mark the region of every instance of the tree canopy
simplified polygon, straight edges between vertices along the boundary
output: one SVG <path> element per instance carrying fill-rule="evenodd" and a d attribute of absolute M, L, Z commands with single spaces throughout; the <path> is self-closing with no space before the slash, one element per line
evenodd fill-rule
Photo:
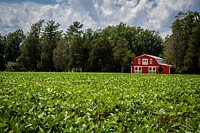
<path fill-rule="evenodd" d="M 200 15 L 198 12 L 194 12 L 188 11 L 190 12 L 184 13 L 180 12 L 176 17 L 176 19 L 172 24 L 171 29 L 172 27 L 172 34 L 166 38 L 163 45 L 164 47 L 163 56 L 166 62 L 176 67 L 177 72 L 186 73 L 196 73 L 200 74 Z"/>
<path fill-rule="evenodd" d="M 8 70 L 19 71 L 79 71 L 110 72 L 129 72 L 130 70 L 131 63 L 135 57 L 145 53 L 157 56 L 162 56 L 166 63 L 170 64 L 175 67 L 177 72 L 186 73 L 200 73 L 200 14 L 197 12 L 189 12 L 183 13 L 181 12 L 177 14 L 175 21 L 171 24 L 172 34 L 166 37 L 163 41 L 158 32 L 153 30 L 145 29 L 140 27 L 130 26 L 123 23 L 113 26 L 109 26 L 102 29 L 92 30 L 94 29 L 83 29 L 84 26 L 81 22 L 75 21 L 68 27 L 66 32 L 60 30 L 60 24 L 52 20 L 44 23 L 44 20 L 40 20 L 31 26 L 30 31 L 26 34 L 24 34 L 23 30 L 19 29 L 4 36 L 0 35 L 0 71 Z"/>

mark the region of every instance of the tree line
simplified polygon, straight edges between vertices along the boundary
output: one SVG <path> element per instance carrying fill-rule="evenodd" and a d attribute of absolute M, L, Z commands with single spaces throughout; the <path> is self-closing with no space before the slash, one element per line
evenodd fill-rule
<path fill-rule="evenodd" d="M 0 36 L 0 43 L 1 49 L 0 54 L 1 66 L 1 70 L 14 71 L 83 71 L 85 72 L 89 71 L 96 72 L 130 72 L 130 67 L 134 57 L 140 55 L 144 53 L 150 53 L 158 56 L 162 51 L 162 40 L 158 32 L 151 30 L 147 30 L 140 27 L 132 27 L 125 24 L 121 23 L 115 26 L 109 26 L 103 29 L 99 29 L 95 30 L 89 29 L 83 30 L 83 24 L 77 21 L 74 22 L 68 27 L 66 32 L 59 30 L 60 24 L 53 21 L 48 21 L 45 25 L 43 20 L 41 20 L 36 23 L 32 25 L 29 32 L 25 35 L 21 29 L 12 32 L 5 36 Z"/>
<path fill-rule="evenodd" d="M 19 29 L 4 36 L 0 35 L 0 71 L 72 71 L 95 72 L 130 72 L 131 63 L 135 57 L 145 53 L 163 57 L 166 63 L 171 64 L 176 70 L 176 72 L 189 73 L 200 73 L 200 49 L 199 45 L 200 39 L 200 27 L 199 12 L 190 12 L 184 13 L 180 12 L 176 17 L 176 20 L 171 24 L 172 34 L 168 36 L 163 40 L 162 39 L 157 31 L 146 29 L 139 27 L 131 26 L 121 23 L 115 26 L 108 26 L 104 28 L 95 30 L 91 29 L 87 29 L 83 30 L 83 24 L 77 21 L 73 22 L 67 29 L 65 32 L 60 29 L 60 24 L 52 20 L 45 23 L 44 20 L 40 20 L 31 26 L 30 31 L 26 34 L 24 34 L 23 30 Z"/>
<path fill-rule="evenodd" d="M 192 12 L 190 11 L 186 13 L 181 12 L 177 14 L 176 19 L 172 24 L 171 26 L 172 30 L 172 34 L 171 35 L 166 37 L 164 42 L 163 45 L 163 57 L 166 62 L 175 66 L 177 72 L 180 73 L 193 73 L 200 74 L 200 16 L 199 12 Z"/>

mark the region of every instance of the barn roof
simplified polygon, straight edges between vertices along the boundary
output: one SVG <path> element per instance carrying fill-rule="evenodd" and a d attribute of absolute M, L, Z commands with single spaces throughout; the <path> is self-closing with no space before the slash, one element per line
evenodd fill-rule
<path fill-rule="evenodd" d="M 141 55 L 135 58 L 138 58 L 146 55 L 147 56 L 157 59 L 162 59 L 162 58 L 155 56 L 147 54 L 142 54 L 144 55 Z"/>
<path fill-rule="evenodd" d="M 162 58 L 155 56 L 147 54 L 143 54 L 143 55 L 136 57 L 137 58 L 144 56 L 145 56 L 145 55 L 156 59 L 159 65 L 160 64 L 167 65 L 163 60 Z"/>
<path fill-rule="evenodd" d="M 143 54 L 153 58 L 158 59 L 162 59 L 162 58 L 155 56 L 147 54 Z"/>

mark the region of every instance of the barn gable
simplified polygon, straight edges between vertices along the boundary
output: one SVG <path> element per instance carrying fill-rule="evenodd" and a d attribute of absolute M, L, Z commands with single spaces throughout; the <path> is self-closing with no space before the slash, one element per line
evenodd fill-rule
<path fill-rule="evenodd" d="M 163 59 L 159 57 L 147 54 L 143 54 L 143 55 L 137 57 L 133 60 L 131 68 L 131 73 L 152 73 L 169 74 L 170 72 L 170 65 L 167 65 L 167 64 L 163 62 Z"/>

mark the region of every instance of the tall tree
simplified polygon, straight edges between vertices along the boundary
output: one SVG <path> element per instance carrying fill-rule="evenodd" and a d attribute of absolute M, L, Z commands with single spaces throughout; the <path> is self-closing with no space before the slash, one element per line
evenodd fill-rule
<path fill-rule="evenodd" d="M 83 23 L 82 25 L 81 22 L 76 21 L 74 22 L 73 23 L 73 24 L 69 26 L 68 30 L 67 28 L 67 33 L 68 35 L 74 37 L 72 36 L 80 35 L 84 32 L 80 29 L 83 27 Z"/>
<path fill-rule="evenodd" d="M 68 71 L 68 67 L 69 57 L 70 56 L 69 53 L 69 38 L 66 36 L 62 38 L 61 39 L 58 44 L 56 48 L 54 49 L 53 54 L 53 60 L 56 71 Z"/>
<path fill-rule="evenodd" d="M 175 66 L 178 71 L 180 71 L 183 64 L 183 62 L 186 50 L 186 44 L 185 44 L 182 30 L 183 26 L 182 22 L 178 19 L 173 23 L 172 27 L 173 29 L 173 34 L 167 38 L 164 44 L 164 58 L 166 62 L 171 64 Z"/>
<path fill-rule="evenodd" d="M 82 49 L 83 47 L 83 51 L 82 66 L 82 71 L 90 71 L 91 68 L 89 64 L 90 51 L 92 50 L 93 38 L 93 33 L 94 33 L 92 29 L 86 29 L 85 33 L 83 35 L 83 45 Z"/>
<path fill-rule="evenodd" d="M 61 38 L 62 34 L 62 31 L 60 30 L 59 29 L 60 24 L 55 22 L 56 21 L 48 21 L 46 27 L 45 25 L 44 30 L 41 37 L 41 53 L 40 62 L 39 64 L 40 70 L 45 71 L 54 71 L 53 54 L 53 50 L 56 48 L 57 44 Z"/>
<path fill-rule="evenodd" d="M 68 67 L 74 71 L 81 71 L 83 64 L 83 40 L 82 36 L 83 32 L 81 29 L 83 26 L 84 25 L 77 21 L 76 21 L 71 25 L 70 25 L 67 31 L 67 37 L 68 35 L 70 45 L 69 46 L 69 52 L 70 56 L 68 64 Z"/>
<path fill-rule="evenodd" d="M 15 62 L 17 58 L 20 54 L 20 47 L 24 40 L 25 36 L 22 30 L 20 29 L 19 29 L 15 31 L 10 33 L 6 36 L 5 52 L 5 58 L 6 62 Z"/>
<path fill-rule="evenodd" d="M 82 71 L 83 61 L 83 56 L 84 58 L 83 51 L 83 41 L 82 37 L 78 36 L 77 36 L 73 37 L 73 38 L 70 44 L 70 57 L 69 64 L 70 68 L 73 68 L 75 72 L 76 71 Z"/>
<path fill-rule="evenodd" d="M 128 72 L 130 68 L 132 60 L 133 60 L 134 56 L 135 55 L 131 52 L 132 51 L 128 49 L 128 45 L 126 39 L 122 40 L 119 40 L 118 44 L 117 45 L 114 49 L 114 53 L 113 53 L 116 64 L 119 64 L 118 68 L 119 67 L 122 69 L 119 71 L 124 72 L 124 71 Z"/>
<path fill-rule="evenodd" d="M 24 44 L 22 48 L 22 52 L 20 58 L 20 60 L 25 68 L 28 70 L 33 71 L 37 71 L 37 65 L 40 60 L 39 61 L 40 57 L 40 39 L 41 31 L 43 20 L 41 20 L 31 26 L 31 29 L 26 38 Z"/>
<path fill-rule="evenodd" d="M 199 29 L 198 31 L 199 24 L 196 23 L 199 22 L 199 13 L 197 12 L 192 12 L 188 11 L 190 12 L 184 13 L 180 12 L 176 17 L 176 19 L 172 24 L 172 35 L 171 35 L 167 38 L 166 39 L 164 43 L 164 58 L 166 62 L 171 64 L 175 66 L 178 71 L 183 71 L 181 72 L 188 71 L 189 73 L 189 69 L 193 69 L 195 70 L 194 66 L 199 66 L 193 62 L 199 62 L 193 60 L 198 59 L 197 52 L 198 54 L 198 50 L 197 46 L 199 41 L 198 35 Z"/>
<path fill-rule="evenodd" d="M 5 60 L 4 56 L 5 42 L 5 37 L 0 34 L 0 71 L 6 70 L 5 69 Z"/>
<path fill-rule="evenodd" d="M 194 21 L 195 21 L 195 25 L 194 25 L 195 27 L 191 36 L 190 37 L 189 43 L 188 44 L 188 48 L 185 58 L 184 62 L 186 69 L 189 73 L 196 73 L 200 74 L 200 15 L 197 15 Z"/>
<path fill-rule="evenodd" d="M 162 53 L 162 41 L 160 36 L 158 32 L 153 31 L 149 30 L 145 30 L 139 27 L 132 27 L 122 23 L 118 25 L 114 26 L 109 26 L 103 29 L 99 29 L 95 31 L 88 29 L 84 31 L 82 30 L 83 24 L 77 21 L 72 23 L 67 30 L 66 34 L 62 35 L 62 31 L 59 30 L 59 24 L 54 21 L 48 21 L 45 27 L 42 26 L 42 20 L 31 26 L 31 29 L 23 43 L 23 38 L 20 43 L 16 43 L 20 39 L 15 39 L 17 34 L 11 33 L 7 36 L 7 41 L 5 47 L 5 53 L 3 57 L 5 57 L 7 61 L 15 62 L 17 58 L 17 63 L 9 63 L 12 70 L 13 66 L 21 66 L 22 63 L 26 68 L 26 70 L 33 71 L 38 71 L 36 70 L 45 71 L 67 71 L 72 70 L 79 71 L 129 71 L 129 65 L 131 62 L 134 55 L 138 56 L 144 53 L 158 55 Z M 20 44 L 18 45 L 12 45 L 14 44 Z M 14 49 L 13 46 L 17 46 Z M 18 57 L 20 53 L 21 57 Z"/>
<path fill-rule="evenodd" d="M 93 45 L 92 49 L 90 53 L 90 57 L 89 59 L 92 70 L 92 71 L 105 72 L 112 71 L 114 66 L 113 64 L 114 60 L 112 49 L 111 43 L 109 43 L 109 42 L 106 38 L 104 34 L 103 33 L 99 35 L 98 39 L 96 39 Z"/>
<path fill-rule="evenodd" d="M 138 35 L 141 35 L 141 39 L 139 43 L 140 44 L 142 44 L 142 46 L 141 46 L 143 50 L 142 53 L 143 55 L 144 53 L 151 54 L 157 56 L 162 53 L 162 38 L 160 37 L 158 32 L 150 30 L 145 30 L 140 34 Z"/>

